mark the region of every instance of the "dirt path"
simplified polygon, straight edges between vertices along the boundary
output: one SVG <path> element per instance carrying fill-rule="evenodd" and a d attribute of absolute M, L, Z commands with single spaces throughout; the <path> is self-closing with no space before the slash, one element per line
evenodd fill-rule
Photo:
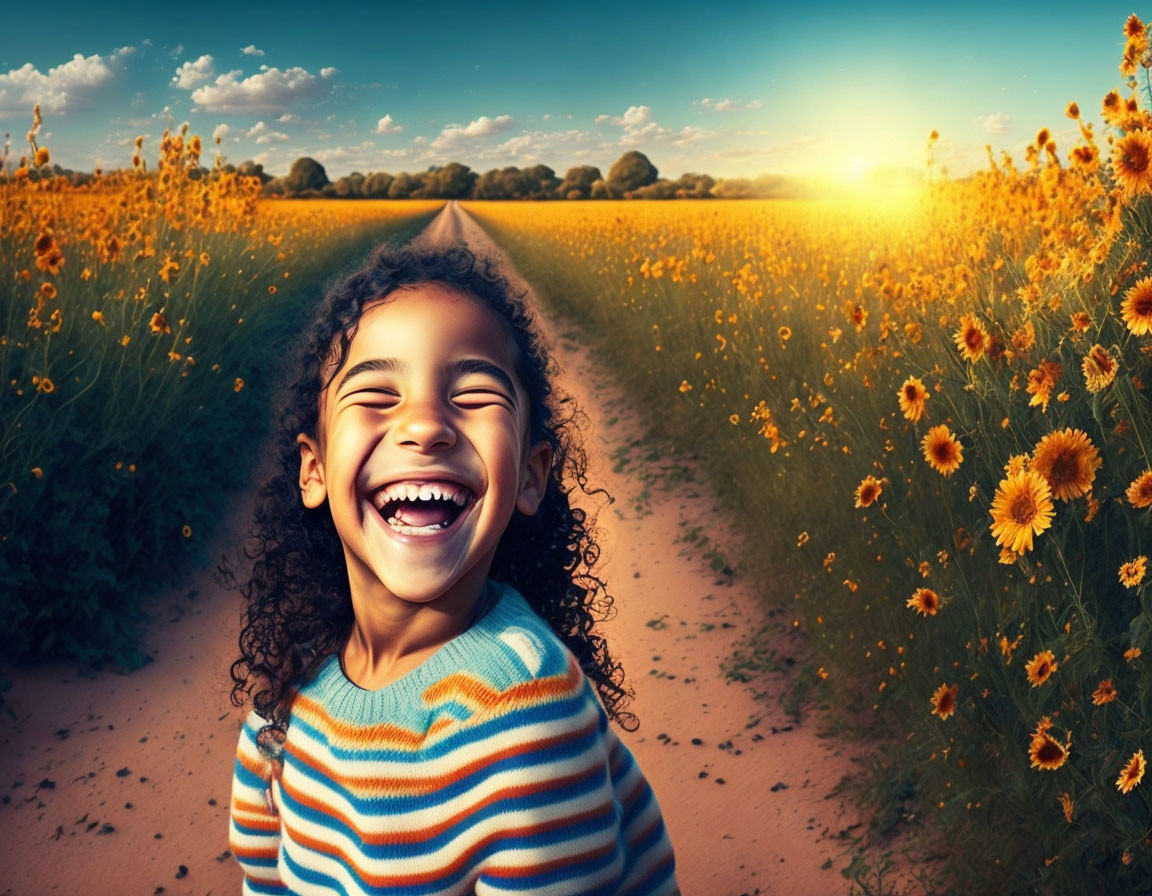
<path fill-rule="evenodd" d="M 642 723 L 638 732 L 622 733 L 658 794 L 676 851 L 684 896 L 735 896 L 746 893 L 835 896 L 849 890 L 838 870 L 846 864 L 845 843 L 835 836 L 852 822 L 829 792 L 850 764 L 808 724 L 795 724 L 780 708 L 777 698 L 786 681 L 728 682 L 720 668 L 745 636 L 767 624 L 781 656 L 794 649 L 785 620 L 767 618 L 747 584 L 715 573 L 684 538 L 691 526 L 708 535 L 712 548 L 731 557 L 733 548 L 702 484 L 669 485 L 661 467 L 684 479 L 684 470 L 671 459 L 649 459 L 629 403 L 573 336 L 562 331 L 552 340 L 567 390 L 587 413 L 591 480 L 617 498 L 600 513 L 604 574 L 616 599 L 617 616 L 604 630 L 637 695 L 631 707 Z M 244 713 L 229 704 L 228 665 L 234 657 L 239 614 L 238 596 L 217 589 L 207 568 L 152 603 L 154 619 L 145 646 L 156 661 L 130 675 L 78 673 L 74 663 L 43 664 L 8 673 L 13 682 L 0 724 L 0 896 L 82 892 L 90 894 L 238 894 L 240 873 L 227 849 L 228 801 L 237 731 Z M 479 250 L 493 251 L 481 229 L 453 203 L 429 227 L 424 239 L 463 240 Z M 251 495 L 236 495 L 230 519 L 223 521 L 214 556 L 235 540 L 250 515 Z"/>
<path fill-rule="evenodd" d="M 846 843 L 835 836 L 855 821 L 829 792 L 852 765 L 836 746 L 819 737 L 810 721 L 798 725 L 781 709 L 778 697 L 789 685 L 784 679 L 746 683 L 730 681 L 720 668 L 749 635 L 768 625 L 768 637 L 782 658 L 795 652 L 790 619 L 768 617 L 749 584 L 722 574 L 685 539 L 695 531 L 708 536 L 712 558 L 735 557 L 737 542 L 709 499 L 703 476 L 687 471 L 694 480 L 673 484 L 686 470 L 675 458 L 651 459 L 629 400 L 589 355 L 579 336 L 546 321 L 562 376 L 561 385 L 586 412 L 590 483 L 606 488 L 616 501 L 599 513 L 604 573 L 615 599 L 617 616 L 604 631 L 636 694 L 632 706 L 642 725 L 636 732 L 622 734 L 657 793 L 676 849 L 679 881 L 685 896 L 735 896 L 746 893 L 829 896 L 850 890 L 838 870 L 847 864 Z M 481 228 L 453 202 L 426 232 L 426 238 L 463 241 L 476 251 L 501 254 Z M 505 271 L 528 289 L 506 260 Z"/>

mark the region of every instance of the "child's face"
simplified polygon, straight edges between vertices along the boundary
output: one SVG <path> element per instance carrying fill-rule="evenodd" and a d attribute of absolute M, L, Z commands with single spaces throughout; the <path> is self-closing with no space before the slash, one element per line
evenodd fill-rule
<path fill-rule="evenodd" d="M 316 441 L 301 433 L 301 485 L 304 504 L 315 509 L 327 500 L 345 552 L 353 596 L 395 598 L 424 604 L 449 595 L 469 606 L 480 593 L 499 540 L 515 509 L 534 514 L 544 493 L 551 459 L 548 443 L 528 444 L 529 401 L 515 375 L 515 347 L 501 321 L 474 299 L 442 284 L 427 283 L 394 291 L 386 300 L 369 305 L 360 319 L 344 365 L 321 396 Z"/>

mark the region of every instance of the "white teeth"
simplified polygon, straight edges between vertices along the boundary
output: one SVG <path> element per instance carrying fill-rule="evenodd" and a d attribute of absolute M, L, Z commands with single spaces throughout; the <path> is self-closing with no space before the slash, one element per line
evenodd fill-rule
<path fill-rule="evenodd" d="M 471 493 L 466 487 L 447 482 L 441 483 L 398 482 L 387 486 L 375 493 L 374 502 L 378 509 L 383 509 L 386 504 L 393 501 L 412 501 L 449 500 L 462 507 L 466 505 Z"/>

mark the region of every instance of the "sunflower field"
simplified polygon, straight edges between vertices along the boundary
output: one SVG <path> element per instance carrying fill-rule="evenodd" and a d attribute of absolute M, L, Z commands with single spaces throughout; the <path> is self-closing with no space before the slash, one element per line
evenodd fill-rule
<path fill-rule="evenodd" d="M 259 198 L 260 181 L 215 167 L 205 174 L 200 137 L 165 132 L 154 171 L 149 169 L 138 138 L 131 167 L 80 186 L 43 174 L 51 153 L 36 141 L 42 122 L 36 107 L 26 157 L 0 171 L 0 446 L 0 650 L 9 662 L 44 653 L 137 666 L 148 659 L 139 650 L 142 599 L 196 559 L 202 562 L 229 491 L 249 481 L 282 356 L 311 304 L 320 298 L 325 281 L 384 239 L 405 239 L 421 230 L 441 203 L 270 202 Z"/>
<path fill-rule="evenodd" d="M 742 569 L 762 583 L 767 600 L 788 600 L 810 658 L 801 682 L 839 731 L 874 739 L 877 749 L 857 786 L 878 834 L 903 833 L 928 892 L 1085 894 L 1147 892 L 1152 876 L 1152 792 L 1143 777 L 1152 741 L 1152 593 L 1148 573 L 1152 504 L 1152 114 L 1135 97 L 1147 88 L 1152 56 L 1145 24 L 1132 15 L 1121 69 L 1129 85 L 1102 98 L 1103 134 L 1084 121 L 1075 102 L 1063 110 L 1080 134 L 1073 147 L 1058 147 L 1048 129 L 1040 130 L 1021 161 L 989 152 L 988 169 L 962 181 L 928 176 L 923 193 L 899 204 L 835 201 L 514 204 L 468 203 L 548 305 L 591 331 L 644 407 L 653 430 L 698 459 L 747 536 Z"/>

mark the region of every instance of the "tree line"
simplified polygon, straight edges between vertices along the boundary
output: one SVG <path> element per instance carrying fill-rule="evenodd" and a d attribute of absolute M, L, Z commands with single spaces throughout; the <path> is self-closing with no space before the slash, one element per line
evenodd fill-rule
<path fill-rule="evenodd" d="M 355 172 L 330 181 L 322 164 L 311 157 L 298 158 L 284 177 L 267 175 L 260 164 L 249 161 L 225 169 L 262 179 L 264 194 L 302 198 L 312 197 L 388 199 L 469 199 L 488 200 L 529 199 L 533 200 L 637 198 L 641 199 L 774 197 L 795 194 L 794 184 L 784 177 L 763 175 L 753 180 L 742 178 L 717 180 L 706 174 L 687 173 L 675 180 L 660 178 L 657 169 L 642 151 L 626 151 L 603 176 L 599 167 L 584 165 L 570 168 L 562 179 L 547 165 L 539 164 L 524 168 L 510 166 L 479 173 L 456 161 L 415 173 Z"/>
<path fill-rule="evenodd" d="M 506 167 L 479 173 L 456 161 L 415 173 L 355 172 L 330 181 L 322 164 L 311 157 L 299 157 L 285 176 L 277 177 L 266 172 L 262 164 L 250 160 L 221 166 L 223 171 L 258 178 L 266 195 L 298 198 L 433 199 L 531 200 L 635 198 L 644 199 L 705 198 L 790 198 L 820 194 L 821 188 L 799 179 L 764 173 L 756 178 L 714 178 L 706 174 L 686 173 L 674 180 L 659 177 L 658 171 L 644 153 L 632 150 L 624 153 L 603 176 L 599 167 L 584 165 L 570 168 L 562 179 L 548 165 L 538 164 L 526 168 Z M 60 178 L 76 185 L 87 185 L 99 179 L 99 172 L 78 172 L 53 164 L 32 168 L 26 173 L 29 180 Z M 195 166 L 188 169 L 189 178 L 216 178 L 221 170 Z M 0 165 L 0 183 L 13 176 Z"/>

